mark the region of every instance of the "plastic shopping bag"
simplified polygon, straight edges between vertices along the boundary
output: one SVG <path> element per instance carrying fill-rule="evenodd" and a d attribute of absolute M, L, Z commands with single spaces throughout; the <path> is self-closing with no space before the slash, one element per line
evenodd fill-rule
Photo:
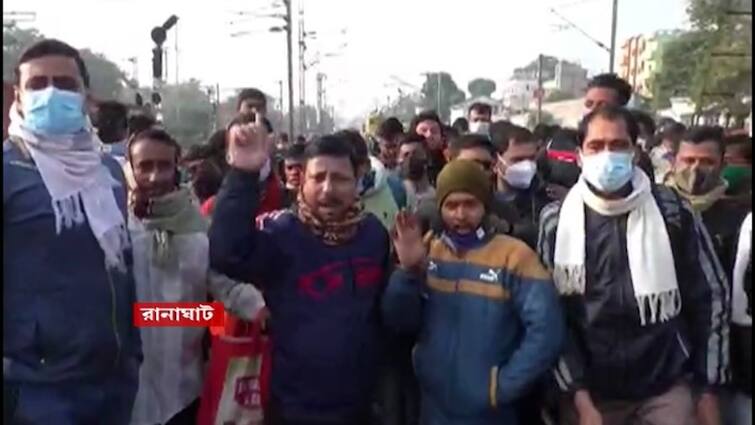
<path fill-rule="evenodd" d="M 210 361 L 199 409 L 197 425 L 263 425 L 264 409 L 268 399 L 270 354 L 269 339 L 261 333 L 259 327 L 254 325 L 249 336 L 218 336 L 213 338 L 210 354 Z"/>

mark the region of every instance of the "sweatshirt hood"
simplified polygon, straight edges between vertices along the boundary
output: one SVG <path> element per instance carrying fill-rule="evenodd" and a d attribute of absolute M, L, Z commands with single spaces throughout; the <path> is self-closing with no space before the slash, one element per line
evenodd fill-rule
<path fill-rule="evenodd" d="M 362 198 L 367 198 L 372 196 L 384 188 L 387 184 L 388 176 L 388 172 L 380 160 L 373 156 L 369 156 L 371 169 L 360 181 L 359 193 Z"/>

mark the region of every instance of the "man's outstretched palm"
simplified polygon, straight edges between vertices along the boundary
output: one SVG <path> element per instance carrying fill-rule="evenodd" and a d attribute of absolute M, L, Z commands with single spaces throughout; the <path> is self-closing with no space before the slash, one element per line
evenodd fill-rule
<path fill-rule="evenodd" d="M 401 211 L 397 215 L 394 228 L 392 234 L 393 243 L 401 266 L 406 269 L 416 269 L 422 266 L 426 258 L 427 254 L 426 248 L 423 242 L 420 226 L 416 216 L 410 214 L 405 211 Z"/>
<path fill-rule="evenodd" d="M 259 172 L 269 159 L 271 150 L 272 143 L 265 126 L 261 114 L 256 114 L 256 120 L 254 123 L 234 125 L 229 129 L 227 155 L 227 159 L 230 166 L 248 172 Z"/>

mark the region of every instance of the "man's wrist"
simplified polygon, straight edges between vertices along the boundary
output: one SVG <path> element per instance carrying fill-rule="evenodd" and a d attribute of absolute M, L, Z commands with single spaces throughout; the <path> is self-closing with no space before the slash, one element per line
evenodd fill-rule
<path fill-rule="evenodd" d="M 583 389 L 581 389 L 574 392 L 574 404 L 577 410 L 577 411 L 581 412 L 585 411 L 589 409 L 594 409 L 595 407 L 590 395 L 588 391 Z"/>
<path fill-rule="evenodd" d="M 424 275 L 426 268 L 427 261 L 422 261 L 412 265 L 407 265 L 399 264 L 399 268 L 405 273 L 411 276 L 416 277 L 420 277 Z"/>

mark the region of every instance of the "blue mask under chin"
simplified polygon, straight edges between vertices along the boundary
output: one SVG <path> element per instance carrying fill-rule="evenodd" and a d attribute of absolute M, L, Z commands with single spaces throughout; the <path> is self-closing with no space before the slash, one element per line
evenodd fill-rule
<path fill-rule="evenodd" d="M 481 226 L 475 232 L 471 232 L 464 234 L 460 234 L 453 231 L 446 231 L 445 234 L 452 243 L 455 248 L 460 251 L 468 251 L 479 247 L 484 244 L 486 233 Z"/>

